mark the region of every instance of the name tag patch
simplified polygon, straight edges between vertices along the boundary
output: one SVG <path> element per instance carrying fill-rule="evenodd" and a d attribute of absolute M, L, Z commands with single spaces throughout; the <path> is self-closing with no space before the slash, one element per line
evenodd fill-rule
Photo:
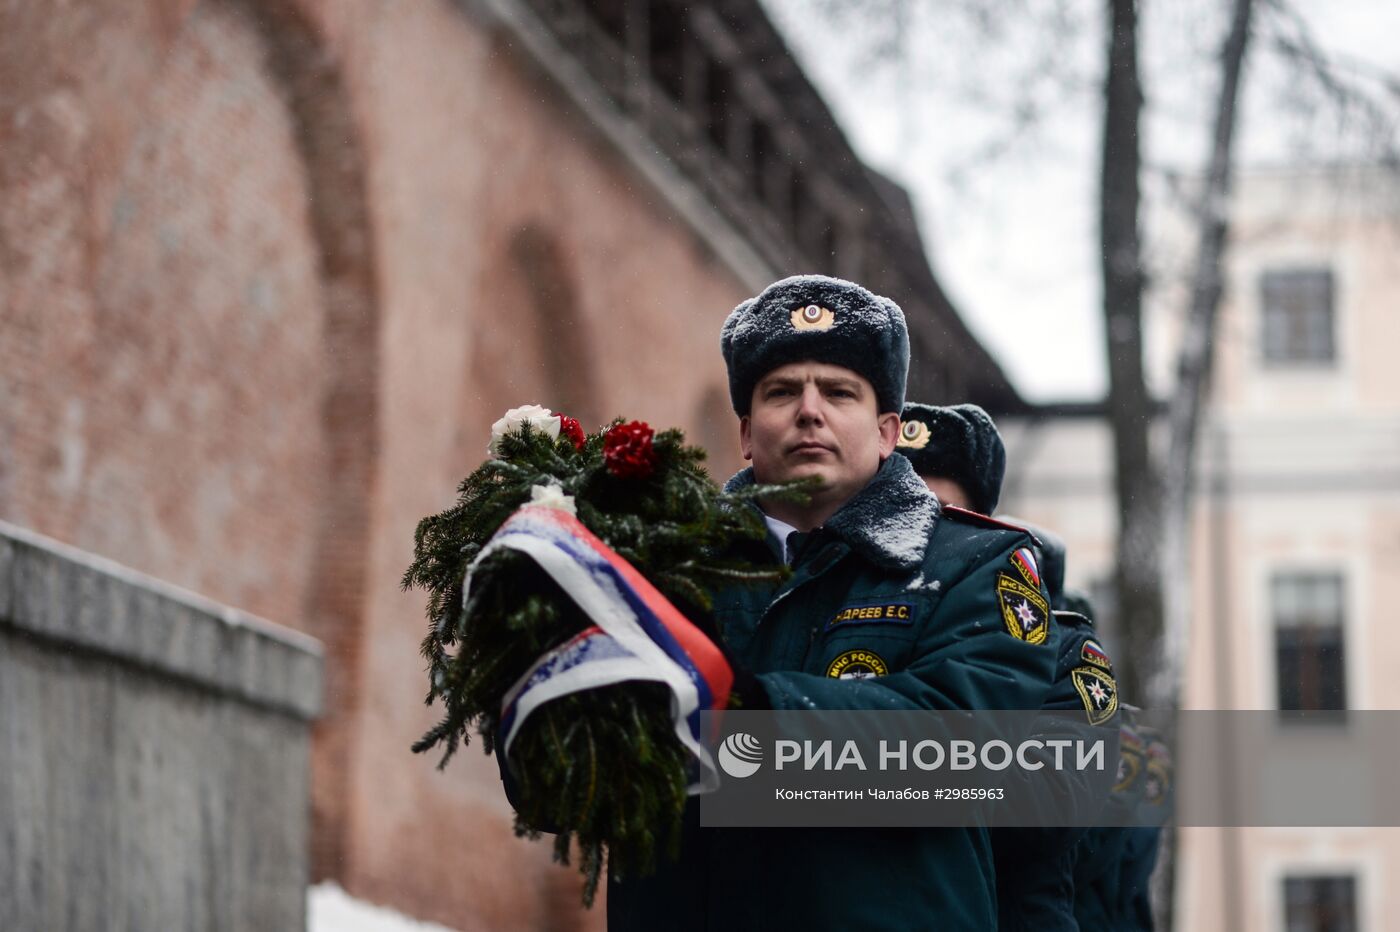
<path fill-rule="evenodd" d="M 825 626 L 826 630 L 843 625 L 882 623 L 909 625 L 913 624 L 914 607 L 912 603 L 902 602 L 883 602 L 879 603 L 846 606 L 833 617 Z"/>

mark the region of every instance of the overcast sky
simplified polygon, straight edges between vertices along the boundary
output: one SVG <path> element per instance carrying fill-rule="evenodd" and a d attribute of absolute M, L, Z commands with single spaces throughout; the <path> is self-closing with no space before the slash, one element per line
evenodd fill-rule
<path fill-rule="evenodd" d="M 913 193 L 936 272 L 970 326 L 995 353 L 1019 389 L 1032 400 L 1089 399 L 1105 390 L 1099 303 L 1096 188 L 1101 128 L 1102 3 L 1097 0 L 864 0 L 763 0 L 811 78 L 832 106 L 856 149 L 869 163 L 903 182 Z M 1162 0 L 1148 4 L 1142 29 L 1144 77 L 1149 104 L 1143 142 L 1152 186 L 1164 170 L 1191 171 L 1204 164 L 1211 103 L 1218 79 L 1215 55 L 1224 34 L 1227 0 Z M 1240 141 L 1246 164 L 1276 164 L 1301 158 L 1357 157 L 1365 148 L 1337 129 L 1304 82 L 1269 52 L 1257 55 L 1249 72 Z M 1324 47 L 1365 69 L 1374 66 L 1400 73 L 1400 2 L 1393 0 L 1295 0 L 1295 7 Z M 993 6 L 1017 11 L 1015 16 L 981 17 L 975 11 Z M 867 8 L 861 16 L 832 12 L 843 4 Z"/>

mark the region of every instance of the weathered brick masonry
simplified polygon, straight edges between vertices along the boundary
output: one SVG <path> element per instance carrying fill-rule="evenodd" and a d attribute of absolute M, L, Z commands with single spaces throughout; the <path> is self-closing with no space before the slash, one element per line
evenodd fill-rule
<path fill-rule="evenodd" d="M 406 746 L 428 724 L 418 652 L 421 600 L 398 591 L 416 519 L 449 503 L 455 483 L 482 457 L 489 422 L 509 405 L 538 400 L 597 421 L 618 412 L 695 429 L 723 380 L 714 339 L 724 312 L 746 293 L 541 78 L 531 75 L 491 33 L 446 4 L 309 3 L 300 8 L 220 0 L 207 3 L 90 3 L 66 17 L 21 4 L 0 32 L 0 261 L 5 336 L 0 345 L 0 516 L 322 638 L 328 649 L 327 715 L 318 732 L 315 781 L 317 870 L 360 895 L 463 928 L 554 927 L 574 912 L 573 876 L 548 866 L 544 847 L 514 840 L 491 762 L 470 751 L 441 774 Z"/>
<path fill-rule="evenodd" d="M 549 6 L 541 0 L 94 0 L 71 4 L 7 4 L 0 22 L 0 517 L 315 636 L 326 644 L 326 698 L 313 758 L 314 871 L 369 899 L 460 928 L 565 928 L 602 920 L 579 915 L 574 874 L 548 865 L 547 847 L 514 840 L 493 762 L 471 749 L 441 773 L 406 748 L 434 718 L 422 705 L 421 597 L 398 591 L 417 519 L 450 503 L 456 483 L 483 458 L 490 422 L 510 405 L 537 401 L 596 424 L 618 413 L 685 428 L 712 450 L 720 474 L 738 465 L 717 336 L 722 317 L 769 274 L 811 270 L 892 275 L 899 262 L 866 243 L 864 265 L 782 260 L 772 230 L 796 229 L 807 244 L 859 240 L 858 217 L 894 237 L 860 165 L 826 126 L 815 148 L 840 155 L 843 182 L 809 162 L 784 183 L 768 121 L 743 138 L 737 112 L 724 117 L 729 145 L 770 144 L 755 191 L 807 223 L 767 222 L 766 232 L 692 210 L 637 159 L 666 163 L 659 150 L 628 154 L 501 11 Z M 924 266 L 900 301 L 930 302 L 930 328 L 948 360 L 980 359 Z M 810 207 L 849 182 L 843 228 Z M 784 66 L 807 112 L 831 119 L 789 62 Z M 737 46 L 726 68 L 754 54 Z M 911 233 L 900 256 L 919 253 Z M 695 165 L 668 168 L 683 181 Z"/>

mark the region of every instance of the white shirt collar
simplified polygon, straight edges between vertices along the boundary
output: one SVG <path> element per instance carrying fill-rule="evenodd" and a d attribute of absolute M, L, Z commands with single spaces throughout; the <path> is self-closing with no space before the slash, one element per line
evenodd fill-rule
<path fill-rule="evenodd" d="M 798 532 L 798 528 L 765 513 L 764 518 L 771 536 L 782 545 L 783 559 L 785 564 L 791 564 L 792 557 L 788 541 L 791 534 Z"/>

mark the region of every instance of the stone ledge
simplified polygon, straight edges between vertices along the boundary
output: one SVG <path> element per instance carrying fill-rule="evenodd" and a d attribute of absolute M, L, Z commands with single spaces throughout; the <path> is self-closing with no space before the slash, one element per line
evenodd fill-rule
<path fill-rule="evenodd" d="M 0 520 L 0 622 L 48 641 L 115 658 L 309 721 L 316 717 L 321 708 L 323 649 L 317 640 L 28 530 Z"/>

